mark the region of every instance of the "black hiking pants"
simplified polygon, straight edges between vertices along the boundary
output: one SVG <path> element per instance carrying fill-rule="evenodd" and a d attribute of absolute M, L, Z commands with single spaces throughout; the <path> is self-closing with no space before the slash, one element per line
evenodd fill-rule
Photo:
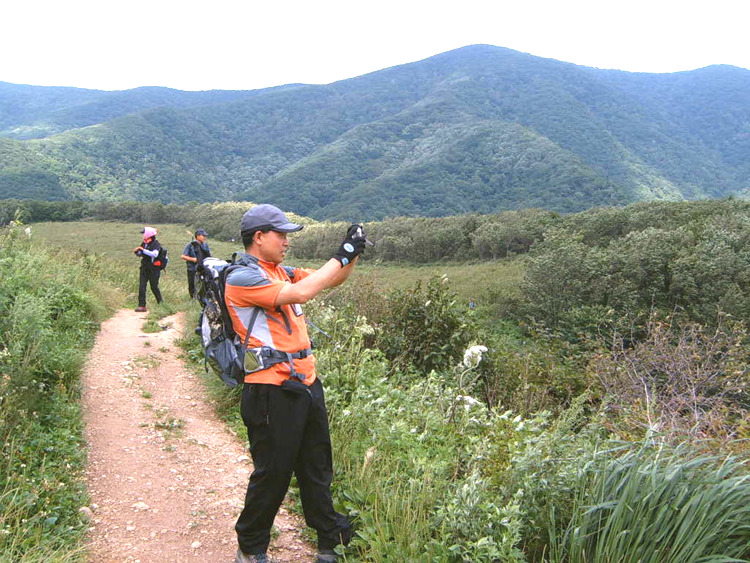
<path fill-rule="evenodd" d="M 159 286 L 159 280 L 161 271 L 155 268 L 141 266 L 140 270 L 139 289 L 138 303 L 139 307 L 146 307 L 146 294 L 147 284 L 149 284 L 158 304 L 163 301 Z"/>
<path fill-rule="evenodd" d="M 333 472 L 330 436 L 323 389 L 320 379 L 308 388 L 303 384 L 295 390 L 289 390 L 280 386 L 267 384 L 245 384 L 242 394 L 241 414 L 247 427 L 254 469 L 249 481 L 244 507 L 235 526 L 240 548 L 246 554 L 265 553 L 269 544 L 272 524 L 289 486 L 293 472 L 297 477 L 306 525 L 317 530 L 319 549 L 331 549 L 341 543 L 347 544 L 351 538 L 352 531 L 348 518 L 334 510 L 330 490 Z"/>
<path fill-rule="evenodd" d="M 188 287 L 189 295 L 191 299 L 195 297 L 195 282 L 196 270 L 187 269 L 187 275 Z"/>

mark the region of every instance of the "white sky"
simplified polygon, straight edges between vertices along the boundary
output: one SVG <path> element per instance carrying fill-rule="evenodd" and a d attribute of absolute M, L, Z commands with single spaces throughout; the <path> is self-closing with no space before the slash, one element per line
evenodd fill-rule
<path fill-rule="evenodd" d="M 750 69 L 750 45 L 747 22 L 750 9 L 744 0 L 717 0 L 698 2 L 663 0 L 514 0 L 460 0 L 449 3 L 439 0 L 348 0 L 210 0 L 198 3 L 186 0 L 5 0 L 0 8 L 0 81 L 22 84 L 70 86 L 108 90 L 128 89 L 140 86 L 164 86 L 185 90 L 230 89 L 255 89 L 296 82 L 323 84 L 418 60 L 466 45 L 485 43 L 582 65 L 642 72 L 672 72 L 699 68 L 712 64 L 730 64 Z"/>

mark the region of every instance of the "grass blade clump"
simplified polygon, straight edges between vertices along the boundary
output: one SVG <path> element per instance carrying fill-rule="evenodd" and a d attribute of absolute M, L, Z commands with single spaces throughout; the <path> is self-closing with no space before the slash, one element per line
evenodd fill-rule
<path fill-rule="evenodd" d="M 602 562 L 680 563 L 718 561 L 739 561 L 750 556 L 750 478 L 745 464 L 733 456 L 723 459 L 713 455 L 699 455 L 684 445 L 673 448 L 648 442 L 643 447 L 597 467 L 593 466 L 583 476 L 575 513 L 560 537 L 553 531 L 552 562 Z"/>

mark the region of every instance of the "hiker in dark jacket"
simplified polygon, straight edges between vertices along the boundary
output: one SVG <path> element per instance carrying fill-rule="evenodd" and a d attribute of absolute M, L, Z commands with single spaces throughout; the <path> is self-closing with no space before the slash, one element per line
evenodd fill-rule
<path fill-rule="evenodd" d="M 208 233 L 203 229 L 197 229 L 194 234 L 195 239 L 186 245 L 181 256 L 182 260 L 186 261 L 187 265 L 187 271 L 188 287 L 190 298 L 194 298 L 195 294 L 195 281 L 196 269 L 198 265 L 204 258 L 211 257 L 210 249 L 206 241 L 208 237 Z"/>
<path fill-rule="evenodd" d="M 157 261 L 161 247 L 160 243 L 156 240 L 157 230 L 151 227 L 144 227 L 143 232 L 143 244 L 134 249 L 134 253 L 141 258 L 139 286 L 138 307 L 134 310 L 137 312 L 146 312 L 146 284 L 150 284 L 151 290 L 158 304 L 163 301 L 161 293 L 159 289 L 159 281 L 161 270 L 154 262 Z"/>

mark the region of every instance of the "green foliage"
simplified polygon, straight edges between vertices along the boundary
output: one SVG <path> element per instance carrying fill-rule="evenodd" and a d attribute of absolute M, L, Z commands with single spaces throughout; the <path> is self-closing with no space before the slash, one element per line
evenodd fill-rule
<path fill-rule="evenodd" d="M 398 386 L 382 376 L 389 368 L 380 354 L 364 351 L 356 342 L 368 334 L 366 330 L 346 331 L 345 342 L 332 341 L 319 353 L 319 365 L 325 379 L 332 427 L 337 478 L 334 493 L 341 508 L 355 518 L 358 536 L 350 549 L 367 560 L 418 560 L 425 557 L 448 561 L 487 560 L 499 553 L 521 555 L 515 547 L 518 542 L 517 510 L 511 504 L 497 508 L 484 493 L 485 485 L 470 475 L 473 456 L 484 433 L 486 412 L 478 402 L 457 393 L 456 380 L 432 375 L 402 380 Z M 493 518 L 500 513 L 512 520 L 501 526 Z M 472 498 L 471 507 L 464 504 L 465 498 Z"/>
<path fill-rule="evenodd" d="M 87 497 L 84 481 L 85 445 L 82 438 L 81 416 L 77 407 L 65 393 L 48 392 L 45 396 L 45 412 L 26 411 L 24 424 L 14 426 L 14 435 L 2 443 L 0 459 L 0 555 L 1 561 L 81 560 L 80 546 L 85 537 L 87 523 L 80 515 L 79 508 L 86 505 Z M 23 404 L 16 400 L 5 404 L 2 408 L 21 408 Z"/>
<path fill-rule="evenodd" d="M 633 319 L 642 325 L 652 309 L 668 312 L 677 310 L 690 319 L 703 324 L 713 324 L 718 310 L 742 319 L 750 316 L 750 255 L 747 250 L 748 228 L 748 206 L 746 202 L 726 201 L 708 203 L 635 206 L 618 211 L 590 212 L 569 218 L 561 225 L 548 231 L 543 242 L 536 245 L 529 261 L 523 290 L 529 314 L 553 327 L 571 334 L 582 332 L 591 333 L 619 318 Z M 621 217 L 617 227 L 601 232 L 600 227 L 614 212 Z"/>
<path fill-rule="evenodd" d="M 518 499 L 513 499 L 504 506 L 498 506 L 492 501 L 493 495 L 486 481 L 475 473 L 456 487 L 448 501 L 439 508 L 435 519 L 440 531 L 440 539 L 435 541 L 436 548 L 447 545 L 450 558 L 462 561 L 488 561 L 521 562 L 527 560 L 519 546 L 522 540 L 522 515 Z"/>
<path fill-rule="evenodd" d="M 633 452 L 653 450 L 651 446 L 614 441 L 590 413 L 591 397 L 582 396 L 555 419 L 545 412 L 525 418 L 488 409 L 480 402 L 459 392 L 457 373 L 444 365 L 439 372 L 414 378 L 403 375 L 383 377 L 390 369 L 381 356 L 362 348 L 370 331 L 338 312 L 330 311 L 324 325 L 334 337 L 318 350 L 320 371 L 325 379 L 332 431 L 336 477 L 333 493 L 339 508 L 355 519 L 358 534 L 346 553 L 365 560 L 518 561 L 589 561 L 585 555 L 563 557 L 562 537 L 566 542 L 584 519 L 589 529 L 600 520 L 592 519 L 590 506 L 601 505 L 601 511 L 649 504 L 654 510 L 628 520 L 617 529 L 659 530 L 663 495 L 647 493 L 660 486 L 657 477 L 663 474 L 679 493 L 680 513 L 689 518 L 690 507 L 701 505 L 701 515 L 713 513 L 713 519 L 691 518 L 689 526 L 696 528 L 695 537 L 680 534 L 670 546 L 683 555 L 674 561 L 691 561 L 689 554 L 710 553 L 741 557 L 747 529 L 741 526 L 750 484 L 735 461 L 729 470 L 717 456 L 694 462 L 698 454 L 686 446 L 683 455 L 663 462 L 663 472 L 649 480 L 653 470 L 645 455 L 631 472 L 633 481 L 618 488 L 611 480 L 624 467 L 632 467 Z M 587 541 L 598 542 L 610 559 L 615 552 L 621 560 L 640 557 L 643 553 L 636 543 L 623 544 L 623 535 L 608 534 L 609 539 L 584 536 Z M 691 467 L 704 467 L 711 480 L 691 476 Z M 730 516 L 723 521 L 716 507 L 726 501 Z M 716 535 L 715 528 L 731 521 L 730 531 Z M 702 506 L 702 498 L 708 491 L 718 499 Z M 638 499 L 616 498 L 625 488 Z M 708 538 L 717 538 L 710 551 L 702 551 Z M 720 476 L 731 477 L 731 483 L 723 483 Z"/>
<path fill-rule="evenodd" d="M 554 220 L 555 214 L 539 210 L 511 211 L 486 216 L 472 215 L 438 218 L 402 218 L 364 224 L 368 239 L 376 243 L 374 247 L 368 247 L 364 257 L 365 261 L 374 260 L 404 262 L 418 264 L 479 259 L 490 260 L 528 252 L 534 242 L 542 240 L 546 225 Z M 307 228 L 295 235 L 293 249 L 295 257 L 307 259 L 329 259 L 332 250 L 340 241 L 348 223 L 334 223 L 324 222 Z"/>
<path fill-rule="evenodd" d="M 492 490 L 497 498 L 515 499 L 521 508 L 524 551 L 530 561 L 544 561 L 549 546 L 549 531 L 572 517 L 575 510 L 575 498 L 578 493 L 580 468 L 599 456 L 616 457 L 627 444 L 614 442 L 597 422 L 596 418 L 588 413 L 590 397 L 584 393 L 556 417 L 544 410 L 526 417 L 509 410 L 502 413 L 493 412 L 491 430 L 484 443 L 485 448 L 479 461 L 481 472 L 493 486 Z"/>
<path fill-rule="evenodd" d="M 17 218 L 25 222 L 65 222 L 87 220 L 112 221 L 128 221 L 141 223 L 186 222 L 194 206 L 190 205 L 181 206 L 174 204 L 165 205 L 157 202 L 86 202 L 76 201 L 54 202 L 35 200 L 18 200 L 9 199 L 0 201 L 0 226 L 6 225 Z"/>
<path fill-rule="evenodd" d="M 22 227 L 0 230 L 3 251 L 0 261 L 4 280 L 0 287 L 0 441 L 3 445 L 0 466 L 0 552 L 14 561 L 68 557 L 77 550 L 86 526 L 77 510 L 86 504 L 83 474 L 84 453 L 80 415 L 76 402 L 77 380 L 102 312 L 93 295 L 93 281 L 81 264 L 32 246 Z"/>
<path fill-rule="evenodd" d="M 475 338 L 489 349 L 477 371 L 482 375 L 479 381 L 482 397 L 488 406 L 504 410 L 509 409 L 527 417 L 536 412 L 545 411 L 558 412 L 570 405 L 573 399 L 585 391 L 590 384 L 586 369 L 588 356 L 582 348 L 549 334 L 527 330 L 525 336 L 521 329 L 509 323 L 500 323 L 484 329 Z"/>
<path fill-rule="evenodd" d="M 6 199 L 14 197 L 21 192 L 26 199 L 32 199 L 52 201 L 67 199 L 67 195 L 61 185 L 58 177 L 48 171 L 29 169 L 6 169 L 0 170 L 0 199 Z"/>
<path fill-rule="evenodd" d="M 443 366 L 453 364 L 458 360 L 470 338 L 470 331 L 464 309 L 456 307 L 455 295 L 446 288 L 447 278 L 433 278 L 423 290 L 420 282 L 410 291 L 397 291 L 391 297 L 389 316 L 383 320 L 382 332 L 378 340 L 378 346 L 394 364 L 405 367 L 410 366 L 425 373 Z"/>

